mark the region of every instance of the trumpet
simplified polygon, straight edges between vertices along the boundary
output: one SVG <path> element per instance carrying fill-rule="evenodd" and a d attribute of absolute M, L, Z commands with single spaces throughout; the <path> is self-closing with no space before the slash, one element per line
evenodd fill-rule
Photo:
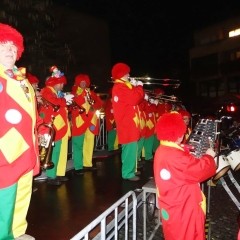
<path fill-rule="evenodd" d="M 51 154 L 52 150 L 53 142 L 55 135 L 55 131 L 53 127 L 54 116 L 51 116 L 51 120 L 48 124 L 44 123 L 40 124 L 37 129 L 37 132 L 39 132 L 40 127 L 43 126 L 48 128 L 49 130 L 49 137 L 45 143 L 45 141 L 40 143 L 39 148 L 40 166 L 40 167 L 42 170 L 51 169 L 54 167 L 54 163 L 51 160 Z"/>
<path fill-rule="evenodd" d="M 78 110 L 79 111 L 79 115 L 80 114 L 84 113 L 86 109 L 80 106 L 74 101 L 72 101 L 72 103 L 68 106 L 71 106 L 73 110 Z"/>
<path fill-rule="evenodd" d="M 42 97 L 43 105 L 47 110 L 50 104 L 50 106 L 52 106 L 54 112 L 58 112 L 58 111 L 60 107 L 60 105 L 56 105 L 52 103 L 46 99 Z"/>
<path fill-rule="evenodd" d="M 86 89 L 85 88 L 87 100 L 90 105 L 93 105 L 95 102 L 95 100 L 91 98 L 89 91 Z"/>

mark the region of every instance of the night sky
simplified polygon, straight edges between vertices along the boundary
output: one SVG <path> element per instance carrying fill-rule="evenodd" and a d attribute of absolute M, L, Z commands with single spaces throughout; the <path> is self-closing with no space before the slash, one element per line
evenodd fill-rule
<path fill-rule="evenodd" d="M 74 0 L 66 1 L 62 0 L 61 3 L 78 10 L 107 20 L 109 23 L 110 32 L 112 64 L 121 61 L 128 63 L 131 67 L 133 72 L 139 75 L 149 74 L 155 77 L 166 77 L 165 74 L 170 73 L 176 69 L 188 67 L 188 49 L 193 46 L 193 31 L 216 22 L 227 19 L 240 13 L 240 1 L 231 0 L 227 1 L 192 1 L 187 4 L 182 1 L 171 1 L 149 0 L 142 1 L 130 0 Z"/>
<path fill-rule="evenodd" d="M 90 14 L 97 17 L 104 19 L 109 23 L 111 47 L 111 55 L 112 65 L 118 62 L 124 62 L 130 65 L 131 69 L 131 76 L 143 76 L 148 75 L 154 78 L 179 78 L 183 82 L 189 81 L 189 60 L 188 56 L 189 50 L 193 45 L 193 32 L 207 26 L 230 18 L 239 15 L 240 11 L 240 1 L 233 0 L 225 1 L 192 1 L 187 3 L 180 1 L 142 0 L 143 1 L 128 0 L 58 0 L 57 2 L 81 12 Z"/>

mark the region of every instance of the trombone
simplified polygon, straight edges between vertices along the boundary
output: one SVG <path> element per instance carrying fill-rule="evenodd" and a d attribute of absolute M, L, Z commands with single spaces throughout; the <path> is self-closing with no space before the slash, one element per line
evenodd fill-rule
<path fill-rule="evenodd" d="M 146 77 L 129 77 L 128 79 L 129 81 L 133 80 L 140 81 L 145 85 L 154 85 L 169 86 L 173 86 L 175 88 L 179 88 L 180 84 L 181 84 L 180 80 L 176 79 L 161 79 Z M 114 83 L 114 81 L 112 77 L 108 82 Z"/>
<path fill-rule="evenodd" d="M 46 99 L 42 97 L 43 105 L 42 103 L 43 107 L 45 107 L 47 110 L 49 105 L 52 106 L 54 112 L 58 112 L 58 111 L 60 107 L 60 105 L 56 105 L 52 103 Z"/>

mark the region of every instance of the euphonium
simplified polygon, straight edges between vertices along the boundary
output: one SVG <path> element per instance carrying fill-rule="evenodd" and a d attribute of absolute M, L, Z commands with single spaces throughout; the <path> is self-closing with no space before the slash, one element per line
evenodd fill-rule
<path fill-rule="evenodd" d="M 87 100 L 90 105 L 93 105 L 95 102 L 95 100 L 91 98 L 91 97 L 88 90 L 86 89 L 85 88 Z"/>
<path fill-rule="evenodd" d="M 47 127 L 49 130 L 48 134 L 49 138 L 43 143 L 40 143 L 39 147 L 40 165 L 41 169 L 47 170 L 45 169 L 51 169 L 54 167 L 54 163 L 51 160 L 51 155 L 53 142 L 55 135 L 55 131 L 53 127 L 54 116 L 51 117 L 51 122 L 47 124 L 45 123 L 40 124 L 37 129 L 38 133 L 41 126 Z"/>
<path fill-rule="evenodd" d="M 60 106 L 61 105 L 56 105 L 52 103 L 46 99 L 42 97 L 43 105 L 47 110 L 49 105 L 53 107 L 53 111 L 56 112 L 59 110 Z"/>

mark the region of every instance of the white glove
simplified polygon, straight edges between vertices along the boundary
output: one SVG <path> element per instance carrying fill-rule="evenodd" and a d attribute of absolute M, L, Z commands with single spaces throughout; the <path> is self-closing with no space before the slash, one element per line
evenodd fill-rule
<path fill-rule="evenodd" d="M 65 94 L 64 97 L 67 103 L 67 105 L 70 105 L 72 102 L 72 98 L 75 96 L 72 94 Z"/>
<path fill-rule="evenodd" d="M 157 107 L 158 103 L 158 100 L 156 99 L 155 98 L 154 103 Z"/>
<path fill-rule="evenodd" d="M 144 96 L 144 100 L 148 101 L 149 99 L 149 97 L 146 93 Z"/>
<path fill-rule="evenodd" d="M 152 104 L 154 104 L 154 102 L 155 100 L 151 98 L 149 98 L 149 102 Z"/>
<path fill-rule="evenodd" d="M 131 78 L 130 82 L 132 86 L 137 86 L 137 81 L 133 78 Z"/>
<path fill-rule="evenodd" d="M 141 81 L 137 81 L 137 86 L 143 86 L 143 82 Z"/>

